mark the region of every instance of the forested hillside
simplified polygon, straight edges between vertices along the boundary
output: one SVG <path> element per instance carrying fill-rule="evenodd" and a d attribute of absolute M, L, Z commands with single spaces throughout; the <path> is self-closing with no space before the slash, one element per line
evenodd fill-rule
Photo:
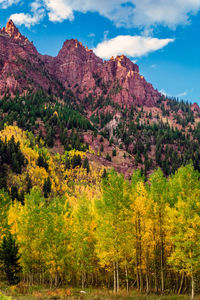
<path fill-rule="evenodd" d="M 166 178 L 160 169 L 154 171 L 146 181 L 140 170 L 134 171 L 130 181 L 124 179 L 123 175 L 117 173 L 112 169 L 107 171 L 103 169 L 99 172 L 89 165 L 86 155 L 89 151 L 67 150 L 64 155 L 53 154 L 45 147 L 42 139 L 37 138 L 31 133 L 12 126 L 6 126 L 0 133 L 1 145 L 0 149 L 1 165 L 1 179 L 1 196 L 0 217 L 1 249 L 0 253 L 1 267 L 10 283 L 17 283 L 20 279 L 30 284 L 47 284 L 51 286 L 65 285 L 86 287 L 88 286 L 113 288 L 115 292 L 123 288 L 135 288 L 142 292 L 169 293 L 194 293 L 194 282 L 198 293 L 200 258 L 199 252 L 200 232 L 200 199 L 199 172 L 194 170 L 192 164 L 181 167 L 173 174 Z M 16 255 L 13 261 L 9 257 L 14 251 Z"/>
<path fill-rule="evenodd" d="M 111 101 L 105 102 L 97 103 L 87 100 L 89 107 L 82 105 L 78 105 L 78 100 L 72 91 L 68 90 L 68 94 L 61 100 L 56 98 L 52 93 L 48 94 L 41 90 L 35 92 L 30 92 L 25 95 L 17 95 L 13 98 L 8 94 L 4 95 L 0 102 L 0 128 L 3 129 L 5 124 L 10 125 L 16 125 L 24 130 L 29 130 L 35 135 L 38 140 L 42 137 L 46 146 L 53 150 L 50 152 L 63 154 L 65 150 L 70 150 L 74 149 L 84 151 L 91 148 L 93 155 L 89 155 L 88 157 L 94 165 L 109 167 L 114 167 L 116 171 L 124 174 L 126 178 L 131 178 L 133 169 L 140 169 L 146 179 L 152 171 L 160 167 L 166 176 L 176 171 L 179 167 L 192 161 L 196 170 L 200 170 L 199 162 L 200 154 L 200 126 L 199 109 L 187 103 L 173 99 L 162 97 L 156 107 L 152 108 L 144 106 L 133 106 L 129 109 L 122 106 L 116 106 Z"/>

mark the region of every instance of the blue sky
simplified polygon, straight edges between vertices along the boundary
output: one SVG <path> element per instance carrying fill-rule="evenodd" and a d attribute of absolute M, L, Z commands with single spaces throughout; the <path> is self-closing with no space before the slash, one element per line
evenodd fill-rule
<path fill-rule="evenodd" d="M 56 55 L 66 39 L 76 38 L 90 48 L 94 49 L 95 53 L 104 59 L 108 59 L 113 55 L 124 54 L 139 65 L 141 74 L 159 90 L 168 95 L 191 101 L 200 103 L 200 0 L 82 0 L 33 0 L 29 1 L 19 0 L 0 0 L 0 27 L 5 26 L 7 20 L 11 17 L 23 35 L 28 37 L 42 54 Z"/>

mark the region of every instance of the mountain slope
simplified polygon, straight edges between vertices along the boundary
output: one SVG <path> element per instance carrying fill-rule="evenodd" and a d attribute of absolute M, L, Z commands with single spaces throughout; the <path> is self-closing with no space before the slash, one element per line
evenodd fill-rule
<path fill-rule="evenodd" d="M 200 109 L 197 103 L 193 105 L 164 97 L 156 90 L 140 75 L 138 66 L 124 56 L 119 56 L 108 61 L 103 61 L 76 40 L 66 41 L 56 57 L 45 56 L 40 55 L 32 43 L 22 36 L 11 20 L 0 32 L 0 130 L 6 125 L 17 125 L 22 129 L 32 131 L 38 138 L 42 137 L 53 153 L 57 152 L 61 154 L 72 149 L 87 151 L 90 145 L 91 151 L 86 154 L 91 164 L 97 168 L 106 167 L 113 167 L 118 171 L 130 177 L 134 169 L 140 168 L 146 176 L 159 166 L 167 176 L 175 171 L 178 167 L 192 160 L 196 169 L 200 169 L 199 159 L 200 155 Z"/>
<path fill-rule="evenodd" d="M 23 93 L 31 89 L 38 90 L 36 89 L 42 88 L 47 91 L 50 88 L 55 91 L 55 92 L 59 90 L 59 85 L 52 76 L 50 76 L 46 67 L 41 59 L 41 57 L 34 46 L 28 39 L 21 35 L 17 28 L 11 20 L 7 23 L 6 28 L 0 29 L 0 95 L 2 95 L 8 91 L 13 95 L 17 93 L 15 92 Z"/>
<path fill-rule="evenodd" d="M 51 88 L 55 92 L 60 90 L 59 81 L 66 89 L 71 88 L 77 97 L 81 100 L 90 95 L 96 98 L 102 96 L 111 98 L 116 103 L 128 106 L 132 104 L 139 104 L 151 106 L 155 105 L 160 96 L 159 92 L 154 89 L 151 84 L 147 83 L 143 77 L 139 75 L 139 68 L 124 56 L 117 57 L 104 62 L 94 54 L 92 50 L 84 47 L 81 43 L 76 40 L 69 40 L 65 42 L 57 57 L 43 56 L 39 54 L 33 44 L 27 38 L 23 37 L 10 19 L 5 28 L 0 31 L 0 69 L 1 73 L 0 82 L 1 95 L 8 90 L 14 94 L 18 89 L 20 93 L 28 89 L 32 88 L 36 89 L 40 87 L 47 91 Z"/>
<path fill-rule="evenodd" d="M 76 40 L 70 40 L 65 42 L 57 57 L 53 58 L 51 57 L 44 57 L 45 64 L 52 75 L 56 76 L 59 81 L 64 85 L 66 89 L 71 88 L 79 99 L 83 99 L 90 94 L 96 98 L 102 96 L 111 98 L 116 103 L 123 105 L 139 104 L 151 106 L 154 105 L 161 95 L 154 89 L 151 84 L 147 83 L 143 77 L 139 75 L 139 69 L 137 65 L 132 63 L 126 56 L 119 56 L 114 59 L 113 57 L 108 61 L 104 62 L 93 53 L 93 51 L 86 48 L 81 43 Z"/>

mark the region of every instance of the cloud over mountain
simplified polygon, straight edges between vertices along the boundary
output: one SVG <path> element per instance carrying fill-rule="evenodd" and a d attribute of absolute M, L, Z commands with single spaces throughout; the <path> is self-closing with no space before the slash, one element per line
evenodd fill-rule
<path fill-rule="evenodd" d="M 115 56 L 124 54 L 131 57 L 140 57 L 149 53 L 160 49 L 164 47 L 170 43 L 174 41 L 174 39 L 163 39 L 153 38 L 141 36 L 130 36 L 128 35 L 124 36 L 120 35 L 112 39 L 103 41 L 103 42 L 98 44 L 96 48 L 94 50 L 95 54 L 100 57 L 105 59 L 109 59 L 111 56 Z"/>

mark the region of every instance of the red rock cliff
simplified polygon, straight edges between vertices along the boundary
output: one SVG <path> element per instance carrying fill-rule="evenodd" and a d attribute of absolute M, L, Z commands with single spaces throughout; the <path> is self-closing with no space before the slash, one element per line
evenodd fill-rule
<path fill-rule="evenodd" d="M 47 91 L 49 88 L 56 89 L 56 81 L 61 83 L 66 89 L 71 88 L 79 99 L 83 99 L 91 93 L 94 98 L 100 96 L 109 97 L 112 101 L 121 105 L 129 106 L 133 104 L 137 104 L 153 106 L 160 97 L 160 93 L 153 88 L 151 84 L 147 83 L 143 76 L 139 75 L 139 67 L 123 55 L 113 58 L 108 61 L 104 61 L 95 55 L 93 51 L 86 48 L 79 42 L 73 39 L 65 41 L 62 48 L 56 57 L 44 56 L 40 55 L 32 43 L 22 35 L 10 19 L 5 28 L 0 31 L 0 91 L 2 95 L 8 88 L 13 94 L 18 88 L 21 92 L 32 87 L 36 88 L 41 87 Z"/>

